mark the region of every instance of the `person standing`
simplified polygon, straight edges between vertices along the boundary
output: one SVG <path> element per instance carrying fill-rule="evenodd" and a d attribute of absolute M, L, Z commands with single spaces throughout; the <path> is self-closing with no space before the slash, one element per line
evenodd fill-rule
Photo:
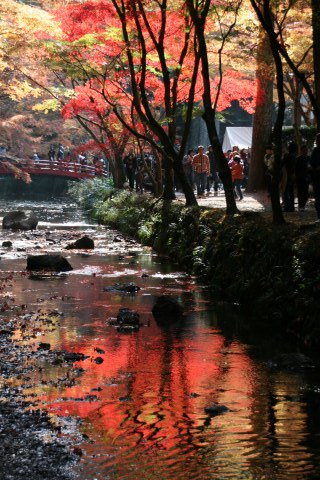
<path fill-rule="evenodd" d="M 317 214 L 317 222 L 320 222 L 320 132 L 316 136 L 316 145 L 313 150 L 311 154 L 310 162 L 311 170 L 311 175 L 313 187 L 314 196 L 315 200 L 315 207 Z"/>
<path fill-rule="evenodd" d="M 192 163 L 194 171 L 194 176 L 197 189 L 197 195 L 202 196 L 205 192 L 207 181 L 207 176 L 210 172 L 210 167 L 209 158 L 204 152 L 204 147 L 200 145 L 197 150 L 197 154 L 193 158 Z"/>
<path fill-rule="evenodd" d="M 34 163 L 34 165 L 38 167 L 40 163 L 40 159 L 37 153 L 38 152 L 34 152 L 32 159 Z"/>
<path fill-rule="evenodd" d="M 48 158 L 50 163 L 51 169 L 53 166 L 53 164 L 55 160 L 55 150 L 53 145 L 50 145 L 50 147 L 48 153 Z"/>
<path fill-rule="evenodd" d="M 193 189 L 194 181 L 193 162 L 193 157 L 194 153 L 193 149 L 190 149 L 186 155 L 184 155 L 183 160 L 183 167 L 184 171 L 189 183 Z"/>
<path fill-rule="evenodd" d="M 308 148 L 305 144 L 301 146 L 300 154 L 297 158 L 295 170 L 296 184 L 297 188 L 298 206 L 299 210 L 304 210 L 308 199 L 309 194 L 310 174 L 310 158 L 308 154 Z"/>
<path fill-rule="evenodd" d="M 284 191 L 284 212 L 294 212 L 294 195 L 295 175 L 295 171 L 297 156 L 296 158 L 297 149 L 297 145 L 293 142 L 288 145 L 288 152 L 284 155 L 283 160 L 283 165 L 285 169 L 287 175 L 287 179 L 286 184 Z"/>
<path fill-rule="evenodd" d="M 243 195 L 241 190 L 241 186 L 243 179 L 243 164 L 240 156 L 239 155 L 235 155 L 233 159 L 234 160 L 232 165 L 231 168 L 232 179 L 234 187 L 234 191 L 237 198 L 237 199 L 241 201 L 243 199 Z"/>
<path fill-rule="evenodd" d="M 247 149 L 242 148 L 239 153 L 242 161 L 243 167 L 243 176 L 242 187 L 244 190 L 247 186 L 249 175 L 249 170 L 250 166 L 249 161 L 249 155 L 248 151 L 245 150 Z"/>
<path fill-rule="evenodd" d="M 220 181 L 218 173 L 218 164 L 214 154 L 213 149 L 211 145 L 210 146 L 209 144 L 207 153 L 206 153 L 209 158 L 210 168 L 210 174 L 207 178 L 207 192 L 209 193 L 213 184 L 214 194 L 217 195 L 218 190 Z"/>
<path fill-rule="evenodd" d="M 60 161 L 64 161 L 65 150 L 63 145 L 61 144 L 60 143 L 58 147 L 57 160 Z"/>
<path fill-rule="evenodd" d="M 271 189 L 272 179 L 274 171 L 274 150 L 272 145 L 267 145 L 266 148 L 264 158 L 264 164 L 266 169 L 265 172 L 266 183 L 268 195 L 269 197 L 271 194 Z"/>
<path fill-rule="evenodd" d="M 134 185 L 137 168 L 137 159 L 135 155 L 134 154 L 133 149 L 131 149 L 128 154 L 124 157 L 123 162 L 125 168 L 126 174 L 129 184 L 130 190 L 134 190 Z"/>

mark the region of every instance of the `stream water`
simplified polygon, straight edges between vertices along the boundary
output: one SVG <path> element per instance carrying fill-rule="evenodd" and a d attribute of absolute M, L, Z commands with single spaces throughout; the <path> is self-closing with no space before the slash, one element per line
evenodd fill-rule
<path fill-rule="evenodd" d="M 295 370 L 271 369 L 268 361 L 277 353 L 290 350 L 288 346 L 250 332 L 246 335 L 239 334 L 242 319 L 235 310 L 211 300 L 207 290 L 169 261 L 134 243 L 122 240 L 118 234 L 92 222 L 71 202 L 9 203 L 1 201 L 0 214 L 19 208 L 32 208 L 41 219 L 36 234 L 28 232 L 18 234 L 0 230 L 0 245 L 5 239 L 13 242 L 13 249 L 1 249 L 1 271 L 12 275 L 12 292 L 16 304 L 26 304 L 35 314 L 45 310 L 60 312 L 59 327 L 29 339 L 32 343 L 49 342 L 52 349 L 83 353 L 87 358 L 74 364 L 79 374 L 69 384 L 64 380 L 68 370 L 62 365 L 45 364 L 30 373 L 30 386 L 25 392 L 26 399 L 32 399 L 38 408 L 47 409 L 53 416 L 74 418 L 84 436 L 79 446 L 82 451 L 79 480 L 170 480 L 277 479 L 310 480 L 320 478 L 320 369 Z M 48 279 L 38 280 L 25 275 L 26 254 L 35 253 L 60 252 L 69 260 L 73 268 L 70 273 Z M 165 327 L 157 324 L 151 312 L 156 299 L 161 294 L 173 295 L 183 304 L 185 312 L 183 320 Z M 120 333 L 110 322 L 122 306 L 139 312 L 142 325 L 135 333 Z M 84 233 L 95 240 L 95 249 L 91 251 L 64 250 L 64 246 Z M 136 294 L 109 292 L 103 288 L 122 282 L 133 282 L 141 288 Z M 226 406 L 228 410 L 214 417 L 206 413 L 205 408 L 215 403 Z"/>

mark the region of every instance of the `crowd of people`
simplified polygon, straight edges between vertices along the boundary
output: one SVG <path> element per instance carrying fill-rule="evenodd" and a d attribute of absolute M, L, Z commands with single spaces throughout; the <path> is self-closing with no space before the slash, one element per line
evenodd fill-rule
<path fill-rule="evenodd" d="M 152 154 L 145 151 L 142 158 L 134 154 L 134 150 L 131 148 L 128 153 L 124 156 L 123 161 L 124 172 L 126 177 L 128 181 L 128 188 L 131 190 L 135 190 L 142 193 L 145 190 L 153 191 L 151 176 L 156 176 L 156 162 Z"/>
<path fill-rule="evenodd" d="M 209 145 L 207 151 L 200 145 L 197 149 L 197 153 L 192 148 L 183 156 L 183 168 L 188 181 L 199 197 L 201 197 L 212 192 L 217 195 L 219 190 L 223 190 L 223 186 L 219 176 L 218 162 L 215 157 L 212 146 Z M 152 155 L 144 152 L 143 159 L 135 155 L 132 148 L 123 158 L 124 173 L 127 179 L 126 185 L 130 190 L 143 191 L 143 189 L 152 190 L 152 183 L 150 180 L 150 174 L 155 176 L 156 172 L 155 166 L 156 162 Z M 249 163 L 248 150 L 244 149 L 240 151 L 238 147 L 234 146 L 232 151 L 226 153 L 233 180 L 235 198 L 239 200 L 243 199 L 243 191 L 246 186 L 249 170 Z M 175 184 L 176 191 L 179 191 L 179 185 L 176 179 Z"/>
<path fill-rule="evenodd" d="M 65 148 L 63 144 L 59 143 L 57 147 L 51 144 L 48 151 L 47 157 L 51 168 L 56 169 L 68 170 L 69 168 L 74 169 L 82 173 L 90 173 L 93 175 L 100 175 L 104 172 L 109 172 L 109 164 L 105 159 L 95 155 L 89 157 L 86 153 L 72 154 L 69 147 Z M 30 159 L 33 165 L 37 167 L 41 165 L 41 160 L 37 152 L 35 151 Z"/>
<path fill-rule="evenodd" d="M 197 196 L 202 197 L 205 193 L 209 194 L 212 190 L 216 196 L 221 188 L 222 190 L 222 184 L 219 175 L 218 163 L 215 157 L 212 146 L 209 145 L 207 151 L 204 151 L 204 147 L 200 145 L 197 149 L 196 153 L 191 148 L 183 158 L 183 167 L 188 180 L 192 187 L 196 189 Z M 234 146 L 233 149 L 228 151 L 225 155 L 227 159 L 229 167 L 231 171 L 235 197 L 238 201 L 243 199 L 243 190 L 245 189 L 249 172 L 249 153 L 247 149 L 240 150 L 238 146 Z"/>
<path fill-rule="evenodd" d="M 309 197 L 310 187 L 312 188 L 318 220 L 320 222 L 320 132 L 316 137 L 316 144 L 310 153 L 307 144 L 301 145 L 298 152 L 298 145 L 293 142 L 289 143 L 282 159 L 280 187 L 283 208 L 284 212 L 293 212 L 295 208 L 295 200 L 300 211 L 305 209 Z M 205 150 L 201 144 L 196 151 L 190 148 L 183 158 L 183 169 L 190 184 L 200 198 L 212 191 L 216 196 L 223 187 L 219 174 L 218 164 L 211 145 Z M 152 155 L 145 152 L 142 158 L 135 155 L 132 147 L 123 158 L 123 167 L 129 189 L 138 191 L 152 190 L 152 175 L 156 176 L 156 161 Z M 235 199 L 241 201 L 245 191 L 249 174 L 250 158 L 250 149 L 241 149 L 237 146 L 233 146 L 225 155 L 231 172 Z M 73 158 L 69 148 L 65 148 L 61 143 L 56 148 L 51 144 L 48 153 L 48 159 L 53 168 L 60 162 L 66 163 L 71 162 L 79 164 L 80 171 L 85 172 L 87 166 L 94 167 L 93 172 L 97 175 L 103 171 L 109 171 L 108 162 L 96 155 L 89 159 L 87 154 L 78 154 L 77 158 Z M 268 145 L 265 152 L 264 161 L 266 184 L 267 192 L 270 197 L 272 180 L 274 169 L 274 145 Z M 38 154 L 35 152 L 32 158 L 35 165 L 40 161 Z"/>
<path fill-rule="evenodd" d="M 310 187 L 312 187 L 318 221 L 320 221 L 320 134 L 316 135 L 316 144 L 310 153 L 307 145 L 303 144 L 299 149 L 295 142 L 290 142 L 283 156 L 281 167 L 280 192 L 282 199 L 283 210 L 286 212 L 291 212 L 295 211 L 295 200 L 297 197 L 298 211 L 304 211 L 309 197 Z M 274 172 L 274 149 L 273 145 L 267 145 L 264 158 L 266 182 L 269 196 L 271 193 L 271 185 Z"/>

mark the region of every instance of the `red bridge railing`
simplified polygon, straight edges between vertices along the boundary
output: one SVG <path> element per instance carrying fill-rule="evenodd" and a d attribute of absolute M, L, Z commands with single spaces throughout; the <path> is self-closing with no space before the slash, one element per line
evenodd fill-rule
<path fill-rule="evenodd" d="M 48 175 L 64 177 L 72 179 L 81 179 L 92 178 L 96 176 L 103 177 L 108 177 L 109 173 L 99 165 L 83 165 L 76 162 L 41 160 L 20 160 L 11 164 L 16 167 L 32 175 Z M 3 166 L 0 158 L 0 175 L 9 174 L 13 173 L 4 164 Z M 7 159 L 2 159 L 6 162 L 11 162 Z"/>

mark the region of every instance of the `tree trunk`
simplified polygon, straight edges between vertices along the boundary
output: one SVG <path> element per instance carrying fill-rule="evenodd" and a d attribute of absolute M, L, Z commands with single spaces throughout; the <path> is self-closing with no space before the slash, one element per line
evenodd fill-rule
<path fill-rule="evenodd" d="M 163 181 L 162 166 L 162 162 L 160 156 L 156 150 L 156 149 L 152 147 L 153 154 L 156 161 L 156 165 L 155 180 L 156 184 L 155 195 L 156 197 L 160 197 L 162 195 L 163 191 Z"/>
<path fill-rule="evenodd" d="M 179 180 L 182 190 L 185 196 L 186 202 L 186 207 L 197 206 L 197 201 L 194 192 L 193 188 L 190 184 L 185 174 L 181 161 L 180 162 L 178 158 L 174 163 L 174 170 L 178 180 Z"/>
<path fill-rule="evenodd" d="M 319 111 L 320 111 L 320 77 L 319 64 L 318 64 L 320 56 L 320 4 L 319 0 L 312 0 L 312 16 L 313 38 L 313 50 L 314 72 L 315 96 Z M 319 133 L 320 129 L 319 119 L 318 119 L 317 126 L 317 130 Z"/>
<path fill-rule="evenodd" d="M 218 163 L 219 175 L 223 184 L 226 201 L 226 211 L 227 215 L 233 215 L 239 212 L 236 203 L 234 195 L 231 172 L 226 158 L 223 153 L 221 144 L 218 137 L 215 121 L 215 110 L 212 106 L 210 79 L 209 63 L 206 40 L 204 35 L 205 29 L 205 23 L 206 15 L 201 16 L 195 11 L 193 3 L 189 1 L 188 4 L 190 9 L 190 13 L 195 26 L 196 33 L 201 60 L 203 87 L 203 96 L 202 94 L 204 111 L 203 117 L 207 127 L 209 139 Z M 208 8 L 210 1 L 206 0 L 206 4 Z"/>
<path fill-rule="evenodd" d="M 265 166 L 263 161 L 266 147 L 270 140 L 272 129 L 273 84 L 274 78 L 274 61 L 270 47 L 269 38 L 261 28 L 260 33 L 260 39 L 257 54 L 257 69 L 256 73 L 257 87 L 257 99 L 253 125 L 251 159 L 247 191 L 261 190 L 265 188 Z"/>
<path fill-rule="evenodd" d="M 295 136 L 295 140 L 297 144 L 298 148 L 299 153 L 300 152 L 302 141 L 300 132 L 301 122 L 301 103 L 302 87 L 301 83 L 298 78 L 294 75 L 292 82 L 293 80 L 294 90 L 293 88 L 294 93 L 293 114 L 293 122 L 292 120 Z"/>
<path fill-rule="evenodd" d="M 114 165 L 113 162 L 110 162 L 111 171 L 113 179 L 114 187 L 117 188 L 121 189 L 126 181 L 126 177 L 124 171 L 122 159 L 118 156 L 115 160 Z"/>
<path fill-rule="evenodd" d="M 278 48 L 277 39 L 274 34 L 273 23 L 270 7 L 268 1 L 264 1 L 264 16 L 266 23 L 266 31 L 269 37 L 271 49 L 275 64 L 276 72 L 276 80 L 278 99 L 278 108 L 277 115 L 273 131 L 273 137 L 275 145 L 274 162 L 274 173 L 272 178 L 271 191 L 271 198 L 273 218 L 273 224 L 283 224 L 285 221 L 280 203 L 279 186 L 281 176 L 282 164 L 282 130 L 284 121 L 285 109 L 286 105 L 284 91 L 284 80 L 282 60 Z"/>
<path fill-rule="evenodd" d="M 175 194 L 174 183 L 174 177 L 173 173 L 172 162 L 165 155 L 164 157 L 164 181 L 163 198 L 165 202 L 170 202 L 176 198 Z"/>

